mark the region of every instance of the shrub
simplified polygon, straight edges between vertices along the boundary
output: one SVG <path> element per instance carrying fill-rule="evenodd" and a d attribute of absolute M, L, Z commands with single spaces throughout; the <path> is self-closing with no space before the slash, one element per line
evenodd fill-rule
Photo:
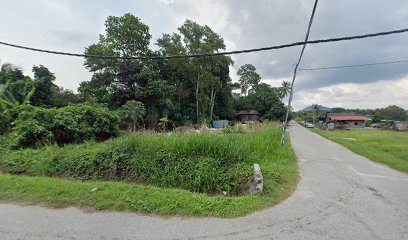
<path fill-rule="evenodd" d="M 252 167 L 255 162 L 260 164 L 266 181 L 274 187 L 282 183 L 285 178 L 281 174 L 280 166 L 290 159 L 294 159 L 288 147 L 282 148 L 280 144 L 281 131 L 277 128 L 269 128 L 261 131 L 248 132 L 247 134 L 222 134 L 214 135 L 209 133 L 197 134 L 178 134 L 164 135 L 145 133 L 130 133 L 117 138 L 100 143 L 89 141 L 82 144 L 73 144 L 62 147 L 52 146 L 39 149 L 25 149 L 14 151 L 7 151 L 6 144 L 4 154 L 0 154 L 0 171 L 12 173 L 23 173 L 29 175 L 62 177 L 83 180 L 120 181 L 145 184 L 163 187 L 181 188 L 196 192 L 215 194 L 225 191 L 232 195 L 238 193 L 241 186 L 248 181 L 252 173 Z M 273 188 L 264 191 L 274 191 Z"/>
<path fill-rule="evenodd" d="M 228 126 L 227 128 L 223 128 L 222 131 L 225 134 L 242 134 L 246 133 L 244 127 L 241 125 L 230 126 L 232 125 Z"/>
<path fill-rule="evenodd" d="M 6 134 L 9 130 L 9 128 L 11 124 L 11 117 L 3 112 L 0 112 L 0 135 L 2 135 Z"/>
<path fill-rule="evenodd" d="M 119 130 L 119 118 L 118 114 L 98 105 L 92 104 L 81 104 L 55 109 L 32 108 L 21 112 L 16 119 L 13 134 L 15 137 L 17 147 L 37 147 L 53 143 L 60 145 L 68 143 L 78 143 L 88 139 L 104 140 L 117 135 Z"/>
<path fill-rule="evenodd" d="M 201 135 L 182 135 L 162 136 L 144 133 L 129 135 L 101 144 L 72 145 L 58 150 L 50 160 L 48 156 L 49 170 L 43 174 L 51 176 L 61 176 L 83 180 L 123 181 L 150 184 L 162 187 L 174 187 L 186 189 L 197 192 L 212 193 L 218 193 L 224 191 L 231 193 L 237 193 L 240 186 L 249 179 L 251 170 L 250 155 L 251 148 L 248 144 L 239 143 L 237 138 L 225 136 Z M 238 150 L 235 146 L 240 146 Z"/>

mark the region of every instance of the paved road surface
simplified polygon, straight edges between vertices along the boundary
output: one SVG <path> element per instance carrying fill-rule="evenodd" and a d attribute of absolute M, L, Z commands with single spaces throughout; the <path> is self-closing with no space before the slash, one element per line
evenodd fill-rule
<path fill-rule="evenodd" d="M 370 161 L 297 125 L 290 128 L 293 145 L 298 157 L 302 178 L 295 193 L 281 204 L 273 208 L 235 219 L 195 219 L 173 218 L 164 219 L 127 213 L 86 213 L 73 208 L 54 210 L 31 206 L 24 207 L 7 204 L 0 204 L 0 239 L 22 239 L 27 240 L 62 239 L 66 240 L 83 239 L 303 239 L 367 239 L 371 240 L 382 239 L 408 239 L 408 175 L 396 171 Z"/>

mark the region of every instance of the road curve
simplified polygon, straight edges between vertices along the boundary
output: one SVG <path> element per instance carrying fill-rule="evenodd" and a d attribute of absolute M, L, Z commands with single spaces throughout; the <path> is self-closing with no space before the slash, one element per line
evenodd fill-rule
<path fill-rule="evenodd" d="M 293 146 L 297 154 L 302 178 L 295 193 L 285 201 L 277 206 L 241 218 L 229 219 L 199 218 L 201 219 L 151 217 L 128 213 L 87 213 L 74 208 L 59 210 L 30 206 L 20 206 L 9 204 L 0 204 L 0 239 L 8 240 L 21 239 L 29 240 L 60 239 L 66 240 L 83 239 L 278 239 L 390 239 L 408 239 L 408 175 L 373 162 L 352 152 L 297 125 L 293 125 L 290 129 Z"/>

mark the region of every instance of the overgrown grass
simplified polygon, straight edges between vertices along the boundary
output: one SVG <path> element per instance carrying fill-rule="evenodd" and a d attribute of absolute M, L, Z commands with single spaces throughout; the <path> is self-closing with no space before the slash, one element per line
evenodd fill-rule
<path fill-rule="evenodd" d="M 367 129 L 344 131 L 326 131 L 317 129 L 313 129 L 312 131 L 324 137 L 340 144 L 348 148 L 354 152 L 364 156 L 370 159 L 387 165 L 397 170 L 408 173 L 408 132 L 399 132 L 387 130 L 377 130 Z"/>
<path fill-rule="evenodd" d="M 30 176 L 0 175 L 0 200 L 30 203 L 41 203 L 55 207 L 75 206 L 100 209 L 125 210 L 149 214 L 170 215 L 231 217 L 240 216 L 275 204 L 290 195 L 296 185 L 298 177 L 295 155 L 289 145 L 284 148 L 280 148 L 280 130 L 275 128 L 263 131 L 244 134 L 219 135 L 203 134 L 174 134 L 170 136 L 161 136 L 149 134 L 131 134 L 103 143 L 90 142 L 78 145 L 71 145 L 61 148 L 53 146 L 36 150 L 30 149 L 16 151 L 6 150 L 0 158 L 0 169 L 5 172 L 23 173 Z M 235 197 L 197 193 L 177 188 L 183 188 L 195 191 L 194 186 L 204 186 L 203 192 L 216 193 L 220 191 L 232 191 L 241 177 L 243 182 L 249 177 L 249 171 L 255 162 L 260 164 L 264 177 L 264 194 Z M 214 180 L 222 182 L 210 192 L 208 188 Z M 183 164 L 192 167 L 187 174 L 183 168 Z M 64 179 L 38 176 L 60 176 L 71 180 Z M 122 181 L 137 182 L 144 184 L 130 184 Z M 71 179 L 73 178 L 88 180 L 85 182 Z M 94 181 L 103 179 L 111 182 Z M 231 178 L 236 182 L 230 185 Z M 209 181 L 210 185 L 200 184 Z"/>

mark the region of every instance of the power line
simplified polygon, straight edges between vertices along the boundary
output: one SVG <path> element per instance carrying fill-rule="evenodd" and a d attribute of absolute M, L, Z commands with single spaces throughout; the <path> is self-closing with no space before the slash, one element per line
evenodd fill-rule
<path fill-rule="evenodd" d="M 284 123 L 283 124 L 283 132 L 281 141 L 281 145 L 284 146 L 286 134 L 287 123 L 292 100 L 293 96 L 293 88 L 298 68 L 303 56 L 305 48 L 307 44 L 310 32 L 314 17 L 318 2 L 318 0 L 315 0 L 315 1 L 312 12 L 309 22 L 303 46 L 298 60 L 295 66 L 291 85 L 290 89 L 290 93 L 287 110 Z"/>
<path fill-rule="evenodd" d="M 216 56 L 229 55 L 233 55 L 246 53 L 266 51 L 287 48 L 309 44 L 314 44 L 334 42 L 345 41 L 383 36 L 402 33 L 408 32 L 408 28 L 382 32 L 359 35 L 341 37 L 316 40 L 297 42 L 267 47 L 259 48 L 247 49 L 241 50 L 199 54 L 183 55 L 152 56 L 120 56 L 98 55 L 91 55 L 74 53 L 51 50 L 42 49 L 24 46 L 0 41 L 0 45 L 27 50 L 51 54 L 62 55 L 76 57 L 94 58 L 101 59 L 129 59 L 144 60 L 167 59 L 186 58 L 205 57 Z"/>
<path fill-rule="evenodd" d="M 333 66 L 327 67 L 309 68 L 300 68 L 297 70 L 308 71 L 324 70 L 337 69 L 350 68 L 361 67 L 370 66 L 381 65 L 394 64 L 403 63 L 407 63 L 408 61 L 408 60 L 400 60 L 398 61 L 388 61 L 384 62 L 368 63 L 361 64 L 347 65 Z"/>

